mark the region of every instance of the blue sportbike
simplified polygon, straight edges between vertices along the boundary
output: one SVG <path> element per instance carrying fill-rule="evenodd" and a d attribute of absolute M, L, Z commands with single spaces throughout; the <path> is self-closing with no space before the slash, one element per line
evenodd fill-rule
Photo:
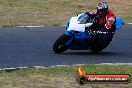
<path fill-rule="evenodd" d="M 66 25 L 66 33 L 65 33 L 58 38 L 55 42 L 53 46 L 53 51 L 56 53 L 61 53 L 67 50 L 67 49 L 76 50 L 86 50 L 90 49 L 93 53 L 99 52 L 106 48 L 110 43 L 112 40 L 114 34 L 116 30 L 120 29 L 121 28 L 122 28 L 124 22 L 122 18 L 118 17 L 116 17 L 116 20 L 114 26 L 113 24 L 114 29 L 113 27 L 114 30 L 110 31 L 103 31 L 99 29 L 101 29 L 98 21 L 96 17 L 97 16 L 94 16 L 88 13 L 81 13 L 76 16 L 69 19 Z"/>

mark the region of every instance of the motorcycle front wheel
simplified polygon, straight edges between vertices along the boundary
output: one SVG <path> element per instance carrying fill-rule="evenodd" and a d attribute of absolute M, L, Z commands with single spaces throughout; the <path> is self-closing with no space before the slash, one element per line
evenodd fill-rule
<path fill-rule="evenodd" d="M 64 34 L 60 36 L 56 41 L 53 46 L 53 51 L 56 53 L 61 53 L 67 50 L 68 48 L 68 46 L 66 46 L 66 42 L 70 39 L 70 37 Z"/>

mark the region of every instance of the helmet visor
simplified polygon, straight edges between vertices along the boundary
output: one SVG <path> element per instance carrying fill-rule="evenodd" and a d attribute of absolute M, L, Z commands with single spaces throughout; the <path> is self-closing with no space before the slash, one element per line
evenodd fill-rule
<path fill-rule="evenodd" d="M 99 9 L 98 8 L 97 13 L 102 14 L 107 14 L 107 9 Z"/>

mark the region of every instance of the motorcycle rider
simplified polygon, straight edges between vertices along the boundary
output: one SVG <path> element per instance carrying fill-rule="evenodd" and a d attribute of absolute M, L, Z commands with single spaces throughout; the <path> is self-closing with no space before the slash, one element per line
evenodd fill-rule
<path fill-rule="evenodd" d="M 106 31 L 115 31 L 115 18 L 116 18 L 112 11 L 112 10 L 109 9 L 108 4 L 106 1 L 104 1 L 100 2 L 97 6 L 97 9 L 95 10 L 90 14 L 95 15 L 96 15 L 98 19 L 98 21 L 100 25 L 102 28 L 101 30 Z"/>
<path fill-rule="evenodd" d="M 104 31 L 111 32 L 115 32 L 115 29 L 116 25 L 115 27 L 116 16 L 113 14 L 112 9 L 111 11 L 108 7 L 108 3 L 105 1 L 100 2 L 97 6 L 97 9 L 92 12 L 91 15 L 96 16 L 97 20 L 99 24 L 98 27 L 100 28 L 95 27 L 97 28 L 98 31 L 98 29 L 104 32 Z M 95 39 L 94 42 L 96 43 L 94 43 L 92 48 L 95 48 L 92 50 L 99 51 L 94 49 L 99 49 L 99 47 L 104 47 L 109 45 L 109 44 L 112 40 L 114 34 L 104 35 L 106 34 L 98 34 L 100 35 L 95 35 Z M 107 42 L 106 40 L 102 40 L 103 38 L 101 37 L 105 37 L 106 38 L 107 36 Z"/>

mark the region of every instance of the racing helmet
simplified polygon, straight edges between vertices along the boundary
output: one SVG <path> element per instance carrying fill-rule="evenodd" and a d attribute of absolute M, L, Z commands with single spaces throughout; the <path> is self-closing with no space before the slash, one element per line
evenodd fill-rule
<path fill-rule="evenodd" d="M 105 1 L 100 2 L 97 6 L 97 14 L 100 14 L 98 15 L 103 16 L 107 14 L 108 10 L 108 3 Z"/>

